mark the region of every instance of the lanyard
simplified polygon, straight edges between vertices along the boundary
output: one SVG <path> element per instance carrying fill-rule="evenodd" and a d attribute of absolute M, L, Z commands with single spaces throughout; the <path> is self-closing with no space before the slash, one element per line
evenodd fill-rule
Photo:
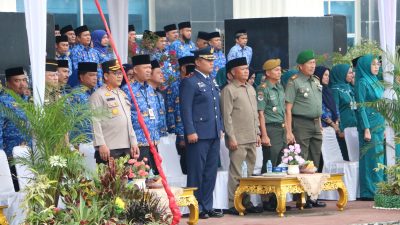
<path fill-rule="evenodd" d="M 139 90 L 143 96 L 147 105 L 148 108 L 150 109 L 151 108 L 148 102 L 147 90 L 146 92 L 145 90 L 145 94 L 143 93 L 142 88 L 141 86 L 139 89 Z"/>

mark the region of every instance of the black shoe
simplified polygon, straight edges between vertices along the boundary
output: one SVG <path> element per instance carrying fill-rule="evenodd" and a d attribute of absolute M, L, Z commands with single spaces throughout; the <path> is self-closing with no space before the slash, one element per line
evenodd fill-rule
<path fill-rule="evenodd" d="M 199 218 L 202 219 L 207 219 L 211 217 L 207 214 L 209 213 L 204 212 L 200 212 L 199 214 Z"/>
<path fill-rule="evenodd" d="M 314 208 L 313 207 L 313 205 L 311 201 L 309 200 L 307 200 L 303 208 L 306 209 Z"/>
<path fill-rule="evenodd" d="M 209 210 L 207 213 L 209 217 L 220 218 L 224 216 L 225 215 L 221 212 L 218 212 L 214 210 Z"/>
<path fill-rule="evenodd" d="M 317 207 L 315 208 L 322 207 L 326 207 L 326 203 L 325 202 L 321 202 L 317 200 L 313 201 L 314 200 L 308 200 L 305 207 L 303 208 L 308 208 Z M 311 205 L 313 207 L 308 207 Z"/>
<path fill-rule="evenodd" d="M 253 207 L 246 208 L 246 211 L 249 213 L 261 213 L 263 212 L 263 208 L 262 207 L 258 207 L 252 206 Z"/>
<path fill-rule="evenodd" d="M 229 208 L 226 212 L 228 214 L 235 215 L 239 215 L 239 213 L 236 209 L 235 207 L 233 207 Z"/>

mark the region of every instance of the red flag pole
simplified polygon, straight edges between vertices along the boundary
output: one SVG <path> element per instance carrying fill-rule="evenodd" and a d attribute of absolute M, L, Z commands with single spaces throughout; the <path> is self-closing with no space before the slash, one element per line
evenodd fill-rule
<path fill-rule="evenodd" d="M 134 95 L 127 76 L 125 71 L 122 65 L 122 62 L 116 48 L 115 43 L 112 36 L 106 20 L 100 4 L 98 0 L 95 0 L 95 3 L 100 15 L 109 38 L 111 46 L 116 56 L 122 70 L 124 78 L 126 82 L 136 110 L 138 115 L 138 121 L 140 125 L 144 132 L 146 139 L 150 146 L 150 150 L 154 158 L 155 163 L 160 175 L 162 179 L 162 183 L 165 191 L 166 191 L 169 201 L 169 207 L 171 211 L 173 216 L 173 221 L 172 219 L 171 225 L 175 225 L 179 223 L 181 216 L 180 211 L 176 203 L 175 198 L 167 182 L 166 177 L 161 165 L 162 160 L 157 151 L 152 141 L 148 130 Z"/>

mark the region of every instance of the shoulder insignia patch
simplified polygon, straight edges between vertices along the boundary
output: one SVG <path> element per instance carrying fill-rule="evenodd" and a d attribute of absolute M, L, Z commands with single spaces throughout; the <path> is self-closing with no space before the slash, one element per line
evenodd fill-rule
<path fill-rule="evenodd" d="M 292 76 L 291 79 L 294 80 L 298 78 L 298 75 L 296 74 Z"/>

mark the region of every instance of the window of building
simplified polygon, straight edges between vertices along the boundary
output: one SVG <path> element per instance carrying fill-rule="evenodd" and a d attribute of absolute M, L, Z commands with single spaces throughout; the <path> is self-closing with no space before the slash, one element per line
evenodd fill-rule
<path fill-rule="evenodd" d="M 60 25 L 60 27 L 70 24 L 74 27 L 78 27 L 81 24 L 86 24 L 90 30 L 104 29 L 104 27 L 96 6 L 93 0 L 59 0 L 55 1 L 48 1 L 47 4 L 48 13 L 54 14 L 55 23 Z M 138 33 L 142 33 L 144 30 L 149 28 L 149 6 L 147 0 L 128 0 L 128 24 L 134 24 Z M 107 0 L 99 0 L 106 18 L 108 22 Z M 24 0 L 17 0 L 17 12 L 24 12 Z M 81 5 L 82 5 L 83 18 L 80 17 Z"/>
<path fill-rule="evenodd" d="M 347 38 L 348 46 L 350 47 L 354 45 L 355 35 L 355 0 L 325 0 L 324 3 L 324 14 L 337 14 L 344 15 L 346 16 L 347 30 Z"/>

